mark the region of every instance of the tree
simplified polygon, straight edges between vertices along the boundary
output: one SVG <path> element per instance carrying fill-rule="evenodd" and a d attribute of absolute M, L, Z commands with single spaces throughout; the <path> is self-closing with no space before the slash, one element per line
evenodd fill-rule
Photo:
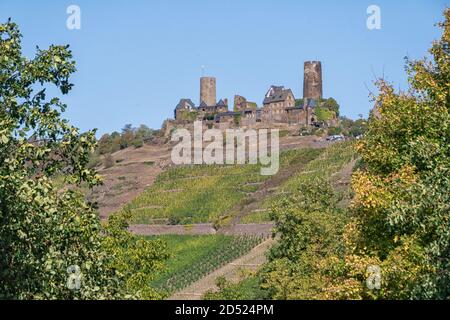
<path fill-rule="evenodd" d="M 108 155 L 105 155 L 103 162 L 104 168 L 106 169 L 110 168 L 114 166 L 115 162 L 111 154 L 106 154 Z"/>
<path fill-rule="evenodd" d="M 416 61 L 407 60 L 410 89 L 406 92 L 395 92 L 392 85 L 383 80 L 377 82 L 380 93 L 375 99 L 377 112 L 370 116 L 367 131 L 357 148 L 362 158 L 362 168 L 354 175 L 352 184 L 355 192 L 352 221 L 345 227 L 345 243 L 346 253 L 343 259 L 335 258 L 333 264 L 329 263 L 332 282 L 326 289 L 329 298 L 438 299 L 450 299 L 450 135 L 450 57 L 449 53 L 450 35 L 450 9 L 445 12 L 445 22 L 439 25 L 443 28 L 442 39 L 434 42 L 430 51 L 433 60 L 424 59 Z M 381 271 L 381 286 L 379 290 L 370 290 L 365 283 L 370 265 L 377 265 Z"/>
<path fill-rule="evenodd" d="M 109 153 L 111 153 L 113 141 L 111 136 L 109 134 L 105 134 L 99 139 L 98 144 L 98 153 L 101 155 Z"/>
<path fill-rule="evenodd" d="M 152 138 L 154 134 L 154 130 L 151 129 L 147 126 L 143 124 L 141 124 L 139 128 L 136 131 L 136 137 L 142 139 L 143 141 L 147 141 Z"/>
<path fill-rule="evenodd" d="M 111 151 L 109 152 L 113 153 L 120 150 L 121 138 L 121 134 L 115 131 L 111 135 L 112 142 Z"/>
<path fill-rule="evenodd" d="M 46 50 L 38 49 L 35 59 L 29 60 L 21 56 L 21 35 L 16 24 L 9 22 L 0 26 L 0 224 L 0 297 L 5 298 L 86 298 L 111 297 L 119 291 L 114 279 L 114 270 L 104 267 L 108 258 L 101 250 L 100 226 L 97 216 L 74 189 L 58 190 L 52 181 L 55 176 L 61 174 L 67 183 L 78 185 L 85 183 L 90 187 L 99 183 L 99 178 L 94 171 L 86 168 L 95 144 L 94 131 L 81 134 L 60 116 L 66 107 L 58 98 L 47 99 L 46 90 L 49 85 L 55 85 L 65 95 L 72 87 L 68 78 L 76 69 L 67 46 L 51 46 Z M 82 274 L 82 285 L 80 290 L 71 290 L 66 286 L 71 266 L 75 266 L 77 274 Z"/>
<path fill-rule="evenodd" d="M 132 144 L 135 148 L 139 148 L 143 147 L 144 143 L 144 142 L 143 138 L 136 136 L 132 143 Z"/>
<path fill-rule="evenodd" d="M 272 208 L 271 217 L 274 221 L 279 239 L 277 244 L 270 250 L 269 261 L 264 267 L 261 273 L 262 287 L 267 290 L 273 299 L 322 299 L 322 289 L 326 282 L 326 276 L 322 272 L 321 263 L 327 257 L 335 255 L 340 249 L 342 241 L 342 231 L 346 221 L 346 213 L 336 207 L 340 198 L 333 190 L 332 186 L 326 179 L 317 178 L 304 182 L 298 186 L 298 192 L 277 202 Z"/>
<path fill-rule="evenodd" d="M 339 115 L 339 109 L 340 107 L 336 100 L 334 98 L 330 97 L 330 98 L 322 100 L 320 103 L 320 106 L 326 108 L 334 113 L 337 118 Z"/>
<path fill-rule="evenodd" d="M 129 296 L 140 297 L 137 291 L 127 291 L 126 264 L 117 270 L 116 265 L 121 255 L 108 249 L 107 243 L 97 214 L 79 191 L 81 186 L 93 187 L 101 182 L 100 178 L 93 169 L 88 169 L 89 156 L 95 149 L 95 131 L 81 133 L 61 116 L 66 107 L 58 98 L 47 98 L 46 89 L 54 86 L 66 95 L 72 87 L 68 77 L 75 71 L 75 64 L 68 46 L 51 46 L 45 50 L 38 49 L 35 57 L 30 60 L 21 55 L 21 35 L 17 25 L 10 21 L 0 25 L 0 299 L 85 299 L 118 298 Z M 141 257 L 159 260 L 156 255 L 147 255 L 154 246 L 150 243 L 141 247 Z M 62 187 L 55 182 L 57 177 L 63 180 Z"/>
<path fill-rule="evenodd" d="M 149 300 L 161 299 L 166 296 L 149 286 L 150 281 L 154 279 L 154 275 L 164 267 L 164 262 L 169 256 L 166 244 L 161 240 L 154 240 L 150 241 L 142 238 L 131 235 L 127 230 L 131 216 L 129 211 L 122 212 L 124 213 L 112 215 L 109 219 L 105 227 L 105 236 L 103 240 L 104 247 L 111 257 L 111 265 L 121 276 L 123 282 L 124 290 L 139 298 Z"/>
<path fill-rule="evenodd" d="M 322 106 L 316 106 L 314 110 L 316 117 L 318 121 L 325 122 L 330 120 L 333 119 L 334 115 L 333 111 L 331 111 L 327 108 Z"/>
<path fill-rule="evenodd" d="M 124 149 L 132 145 L 132 143 L 134 139 L 135 134 L 135 130 L 132 126 L 131 124 L 126 124 L 122 130 L 121 138 L 120 143 L 120 149 Z"/>
<path fill-rule="evenodd" d="M 341 126 L 343 130 L 344 135 L 355 137 L 361 136 L 362 135 L 366 132 L 367 128 L 367 120 L 365 119 L 360 119 L 354 120 L 344 117 L 340 117 L 340 120 Z"/>

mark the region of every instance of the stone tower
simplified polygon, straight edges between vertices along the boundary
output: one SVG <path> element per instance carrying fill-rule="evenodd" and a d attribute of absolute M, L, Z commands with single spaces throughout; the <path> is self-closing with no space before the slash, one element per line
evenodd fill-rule
<path fill-rule="evenodd" d="M 215 106 L 216 104 L 216 78 L 212 77 L 201 77 L 200 80 L 200 105 L 203 101 L 207 106 Z"/>
<path fill-rule="evenodd" d="M 304 75 L 303 98 L 306 99 L 317 99 L 322 98 L 323 93 L 322 88 L 322 69 L 320 61 L 308 61 L 304 63 Z"/>

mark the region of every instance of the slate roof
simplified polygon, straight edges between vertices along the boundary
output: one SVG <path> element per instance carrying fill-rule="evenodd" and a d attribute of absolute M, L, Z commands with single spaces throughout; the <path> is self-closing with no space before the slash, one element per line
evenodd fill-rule
<path fill-rule="evenodd" d="M 303 106 L 297 106 L 295 107 L 288 107 L 284 109 L 286 110 L 302 110 L 304 109 Z"/>
<path fill-rule="evenodd" d="M 310 108 L 315 108 L 317 105 L 317 100 L 315 99 L 307 99 L 306 104 L 307 107 Z"/>
<path fill-rule="evenodd" d="M 285 90 L 283 86 L 271 86 L 271 90 L 270 88 L 268 92 L 273 91 L 270 95 L 265 97 L 263 104 L 268 104 L 278 102 L 284 102 L 287 98 L 292 93 L 291 89 L 286 89 Z"/>
<path fill-rule="evenodd" d="M 217 106 L 226 106 L 225 102 L 221 99 L 220 100 L 217 104 Z"/>
<path fill-rule="evenodd" d="M 195 108 L 195 104 L 190 100 L 192 99 L 180 99 L 179 103 L 177 104 L 176 109 L 180 109 L 184 108 L 185 103 L 189 104 L 191 108 Z"/>

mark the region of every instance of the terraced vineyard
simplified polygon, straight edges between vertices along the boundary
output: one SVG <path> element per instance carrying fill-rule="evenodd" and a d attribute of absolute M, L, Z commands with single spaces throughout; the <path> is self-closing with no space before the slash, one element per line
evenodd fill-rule
<path fill-rule="evenodd" d="M 133 222 L 145 224 L 152 223 L 157 219 L 169 219 L 169 222 L 184 224 L 199 223 L 211 221 L 221 213 L 232 207 L 236 203 L 244 199 L 247 193 L 254 191 L 257 187 L 257 183 L 267 179 L 259 174 L 259 167 L 255 165 L 247 165 L 243 166 L 194 166 L 173 168 L 161 174 L 152 186 L 146 190 L 124 208 L 132 210 L 133 216 Z"/>
<path fill-rule="evenodd" d="M 166 268 L 152 281 L 151 286 L 164 292 L 171 293 L 184 288 L 208 274 L 245 254 L 262 241 L 262 237 L 250 236 L 228 236 L 222 235 L 190 236 L 168 235 L 157 237 L 165 241 L 170 249 L 172 256 L 167 262 Z M 155 237 L 147 237 L 151 240 Z"/>
<path fill-rule="evenodd" d="M 338 143 L 330 146 L 322 152 L 320 156 L 308 163 L 303 170 L 295 173 L 279 187 L 276 193 L 266 198 L 263 202 L 259 211 L 246 216 L 242 219 L 242 223 L 257 223 L 270 221 L 269 213 L 272 206 L 281 197 L 285 197 L 296 192 L 301 192 L 298 187 L 306 181 L 318 178 L 331 179 L 333 175 L 334 175 L 341 170 L 354 159 L 355 155 L 353 144 L 347 142 L 345 143 Z"/>
<path fill-rule="evenodd" d="M 270 176 L 261 176 L 260 171 L 260 165 L 250 165 L 236 165 L 224 166 L 216 165 L 188 166 L 171 168 L 158 176 L 154 184 L 125 206 L 123 210 L 131 210 L 133 218 L 132 223 L 141 224 L 157 224 L 161 223 L 178 224 L 187 224 L 213 222 L 222 215 L 240 203 L 244 204 L 252 200 L 252 196 L 266 180 L 274 178 Z M 313 159 L 320 153 L 316 150 L 310 149 L 292 150 L 282 153 L 280 159 L 280 164 L 282 168 L 302 162 L 306 163 Z"/>

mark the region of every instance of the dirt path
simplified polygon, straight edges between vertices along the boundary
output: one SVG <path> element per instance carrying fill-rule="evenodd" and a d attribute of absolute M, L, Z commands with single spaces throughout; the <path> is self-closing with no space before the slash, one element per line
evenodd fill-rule
<path fill-rule="evenodd" d="M 168 300 L 200 300 L 207 291 L 217 289 L 215 282 L 217 278 L 222 276 L 230 281 L 237 282 L 240 278 L 240 274 L 242 270 L 257 270 L 262 264 L 266 262 L 266 253 L 275 242 L 275 239 L 270 238 L 254 248 L 247 254 L 235 260 L 220 268 L 180 291 L 172 295 Z"/>

